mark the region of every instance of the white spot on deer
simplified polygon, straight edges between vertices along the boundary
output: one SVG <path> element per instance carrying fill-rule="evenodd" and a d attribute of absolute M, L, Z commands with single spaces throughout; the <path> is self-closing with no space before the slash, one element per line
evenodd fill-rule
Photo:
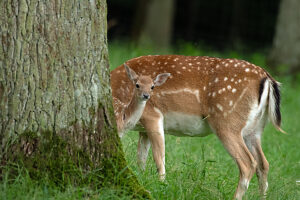
<path fill-rule="evenodd" d="M 206 86 L 204 86 L 203 88 L 204 92 L 206 90 Z"/>
<path fill-rule="evenodd" d="M 227 63 L 226 62 L 225 67 L 228 67 L 229 64 Z"/>
<path fill-rule="evenodd" d="M 212 95 L 212 97 L 215 97 L 216 96 L 216 92 L 213 92 Z"/>
<path fill-rule="evenodd" d="M 229 101 L 229 106 L 232 106 L 233 105 L 233 101 L 231 101 L 233 100 Z"/>
<path fill-rule="evenodd" d="M 200 67 L 197 67 L 198 70 L 200 70 Z"/>
<path fill-rule="evenodd" d="M 191 72 L 191 69 L 188 69 L 189 72 Z"/>
<path fill-rule="evenodd" d="M 237 91 L 234 87 L 232 90 L 232 93 L 235 93 Z"/>
<path fill-rule="evenodd" d="M 176 71 L 177 74 L 181 74 L 181 72 L 180 71 Z"/>
<path fill-rule="evenodd" d="M 248 80 L 247 79 L 247 77 L 244 77 L 244 81 Z"/>
<path fill-rule="evenodd" d="M 237 77 L 237 74 L 234 74 L 234 77 Z"/>
<path fill-rule="evenodd" d="M 233 60 L 228 61 L 231 63 L 233 63 Z"/>
<path fill-rule="evenodd" d="M 151 73 L 154 75 L 156 75 L 156 72 Z"/>
<path fill-rule="evenodd" d="M 211 84 L 213 83 L 209 82 L 209 86 L 213 85 Z"/>
<path fill-rule="evenodd" d="M 179 60 L 179 58 L 175 58 L 174 60 L 175 62 Z"/>
<path fill-rule="evenodd" d="M 190 66 L 192 66 L 192 63 L 187 64 Z"/>
<path fill-rule="evenodd" d="M 221 90 L 224 92 L 227 90 L 224 88 Z"/>
<path fill-rule="evenodd" d="M 245 72 L 249 72 L 250 70 L 251 69 L 247 68 L 246 67 Z"/>
<path fill-rule="evenodd" d="M 155 62 L 154 62 L 150 65 L 154 66 L 155 64 Z"/>
<path fill-rule="evenodd" d="M 217 70 L 220 66 L 218 63 L 216 66 L 216 68 Z"/>
<path fill-rule="evenodd" d="M 117 73 L 120 73 L 122 71 L 118 70 Z"/>
<path fill-rule="evenodd" d="M 235 101 L 233 106 L 232 107 L 228 112 L 228 113 L 232 113 L 235 108 L 239 103 L 243 97 L 246 92 L 248 88 L 247 86 L 246 88 L 244 88 L 241 94 L 237 100 L 238 101 Z"/>
<path fill-rule="evenodd" d="M 185 70 L 187 68 L 184 66 L 181 68 Z"/>
<path fill-rule="evenodd" d="M 221 88 L 218 92 L 220 95 L 222 93 L 222 89 Z"/>
<path fill-rule="evenodd" d="M 238 66 L 237 62 L 235 65 L 234 63 L 234 67 L 237 67 Z"/>
<path fill-rule="evenodd" d="M 231 82 L 235 81 L 234 80 L 234 78 L 231 78 Z"/>
<path fill-rule="evenodd" d="M 175 68 L 175 65 L 171 65 L 172 68 Z"/>
<path fill-rule="evenodd" d="M 238 82 L 241 83 L 241 79 L 238 79 Z"/>
<path fill-rule="evenodd" d="M 223 111 L 223 108 L 220 104 L 216 104 L 217 108 L 221 111 Z"/>
<path fill-rule="evenodd" d="M 199 90 L 193 90 L 188 88 L 184 88 L 182 89 L 171 91 L 162 91 L 161 93 L 163 96 L 167 94 L 171 94 L 184 93 L 189 93 L 195 95 L 195 96 L 199 104 L 200 102 L 200 97 Z"/>
<path fill-rule="evenodd" d="M 158 63 L 158 65 L 162 63 L 159 61 L 158 61 L 157 65 Z"/>
<path fill-rule="evenodd" d="M 199 62 L 195 63 L 199 65 L 201 63 Z"/>
<path fill-rule="evenodd" d="M 215 78 L 214 82 L 216 83 L 220 80 L 217 78 L 219 77 Z"/>
<path fill-rule="evenodd" d="M 169 62 L 165 62 L 164 65 L 167 65 L 168 63 Z"/>
<path fill-rule="evenodd" d="M 209 91 L 208 96 L 211 96 L 211 93 Z"/>
<path fill-rule="evenodd" d="M 227 81 L 229 79 L 226 77 L 224 77 L 224 81 Z"/>
<path fill-rule="evenodd" d="M 142 73 L 145 73 L 145 69 L 144 70 L 143 68 Z"/>

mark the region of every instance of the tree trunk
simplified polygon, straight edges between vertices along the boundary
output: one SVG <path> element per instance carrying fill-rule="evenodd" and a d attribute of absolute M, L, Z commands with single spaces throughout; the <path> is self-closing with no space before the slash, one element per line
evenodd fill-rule
<path fill-rule="evenodd" d="M 106 24 L 106 0 L 90 1 L 59 1 L 21 0 L 19 1 L 1 1 L 0 5 L 1 29 L 0 41 L 1 45 L 0 52 L 0 137 L 1 145 L 0 156 L 1 166 L 11 167 L 12 163 L 26 168 L 32 178 L 42 179 L 46 177 L 50 181 L 63 186 L 69 182 L 77 184 L 83 184 L 90 183 L 96 187 L 101 186 L 108 182 L 115 185 L 129 186 L 130 191 L 142 195 L 148 195 L 138 184 L 137 180 L 127 168 L 123 155 L 121 144 L 116 131 L 116 125 L 113 113 L 111 92 L 109 78 Z M 118 178 L 114 178 L 117 172 L 119 174 Z"/>
<path fill-rule="evenodd" d="M 174 4 L 174 0 L 150 0 L 147 3 L 146 15 L 143 24 L 141 28 L 140 35 L 138 40 L 140 45 L 146 45 L 150 44 L 155 47 L 162 48 L 166 48 L 170 45 L 172 34 L 173 22 Z M 137 17 L 142 15 L 137 10 Z M 145 1 L 141 0 L 141 1 L 146 3 Z"/>
<path fill-rule="evenodd" d="M 300 0 L 282 0 L 280 6 L 279 14 L 277 21 L 276 32 L 273 43 L 273 47 L 269 56 L 268 61 L 271 66 L 285 65 L 289 67 L 288 71 L 292 72 L 296 71 L 300 71 L 300 11 Z"/>

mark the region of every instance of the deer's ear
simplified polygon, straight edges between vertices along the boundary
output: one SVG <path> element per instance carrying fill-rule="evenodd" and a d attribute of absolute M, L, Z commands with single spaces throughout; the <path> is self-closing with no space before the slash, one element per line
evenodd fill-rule
<path fill-rule="evenodd" d="M 157 76 L 154 81 L 154 86 L 159 86 L 165 83 L 165 82 L 171 74 L 169 73 L 164 73 L 157 75 Z"/>
<path fill-rule="evenodd" d="M 138 77 L 136 73 L 125 63 L 124 62 L 124 66 L 126 70 L 128 76 L 130 80 L 131 80 L 135 83 L 136 82 Z"/>

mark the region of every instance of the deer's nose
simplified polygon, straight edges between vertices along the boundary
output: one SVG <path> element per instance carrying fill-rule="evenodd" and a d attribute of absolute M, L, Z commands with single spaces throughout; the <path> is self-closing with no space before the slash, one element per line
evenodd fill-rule
<path fill-rule="evenodd" d="M 150 98 L 150 95 L 148 94 L 143 94 L 143 98 L 147 100 L 148 99 Z"/>

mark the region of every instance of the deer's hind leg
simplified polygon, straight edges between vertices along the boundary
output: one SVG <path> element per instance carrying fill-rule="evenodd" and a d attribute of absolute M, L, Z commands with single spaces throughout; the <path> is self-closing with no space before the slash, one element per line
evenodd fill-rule
<path fill-rule="evenodd" d="M 259 186 L 261 195 L 262 195 L 265 199 L 268 186 L 267 177 L 269 169 L 269 165 L 268 161 L 267 161 L 261 146 L 261 136 L 267 120 L 266 115 L 262 115 L 264 116 L 259 120 L 254 125 L 252 129 L 247 129 L 243 130 L 243 137 L 246 144 L 249 150 L 255 159 L 258 165 L 257 164 L 256 174 L 258 178 Z"/>
<path fill-rule="evenodd" d="M 223 144 L 225 148 L 229 153 L 235 161 L 237 163 L 239 170 L 239 181 L 235 194 L 235 199 L 241 200 L 249 185 L 249 183 L 254 174 L 256 169 L 256 165 L 257 165 L 255 160 L 251 153 L 249 151 L 242 137 L 241 132 L 234 132 L 232 129 L 231 131 L 227 131 L 217 132 L 217 134 L 219 138 Z"/>

